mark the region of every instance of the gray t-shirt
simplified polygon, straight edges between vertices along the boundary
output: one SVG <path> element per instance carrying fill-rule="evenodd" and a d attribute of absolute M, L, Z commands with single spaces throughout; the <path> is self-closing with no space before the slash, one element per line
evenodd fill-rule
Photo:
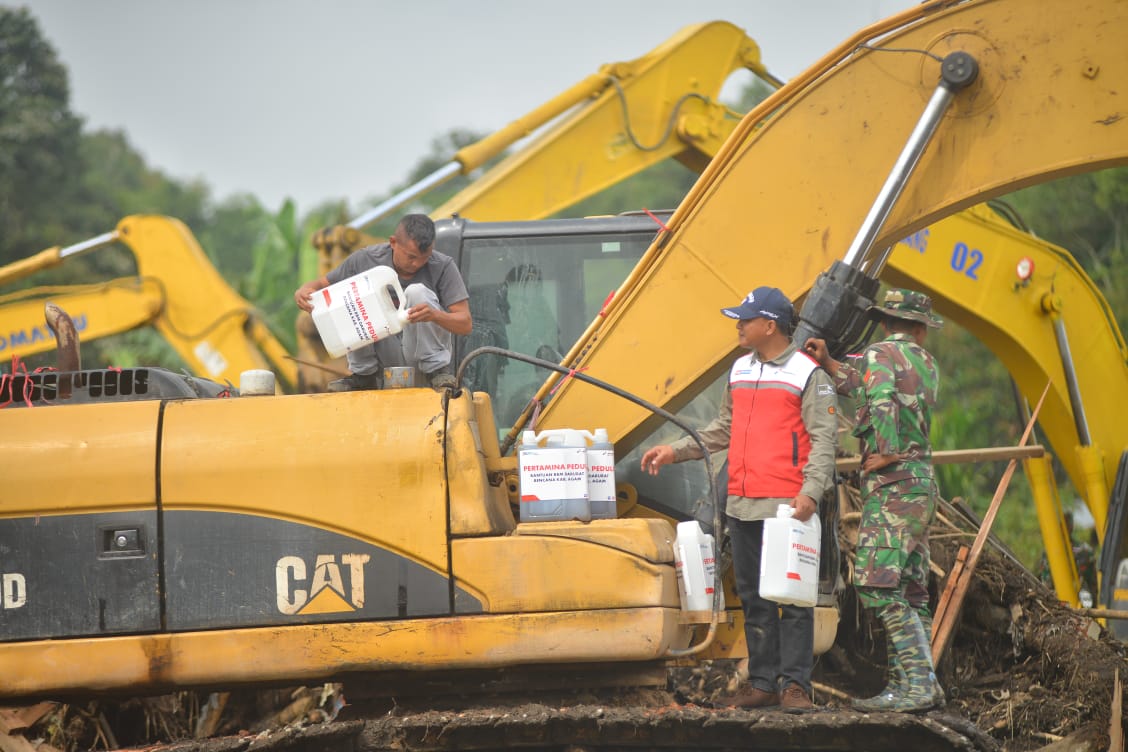
<path fill-rule="evenodd" d="M 443 308 L 448 311 L 452 304 L 468 299 L 469 295 L 463 279 L 453 259 L 437 250 L 433 250 L 427 263 L 410 279 L 398 275 L 402 286 L 418 283 L 423 285 L 435 292 Z M 393 252 L 390 244 L 385 243 L 362 248 L 352 253 L 336 268 L 327 273 L 326 278 L 332 284 L 379 266 L 393 267 Z"/>

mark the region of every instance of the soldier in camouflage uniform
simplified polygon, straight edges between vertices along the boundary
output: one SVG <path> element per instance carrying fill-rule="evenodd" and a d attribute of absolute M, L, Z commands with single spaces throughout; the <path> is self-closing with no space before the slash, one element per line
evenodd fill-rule
<path fill-rule="evenodd" d="M 928 531 L 935 514 L 937 492 L 931 465 L 930 423 L 938 392 L 939 374 L 932 355 L 922 347 L 928 328 L 938 328 L 943 323 L 931 313 L 931 299 L 916 291 L 894 289 L 887 292 L 882 305 L 870 308 L 879 314 L 886 338 L 866 348 L 856 367 L 831 359 L 822 340 L 809 339 L 805 347 L 834 378 L 838 393 L 857 397 L 858 409 L 854 434 L 861 440 L 863 509 L 857 544 L 854 583 L 862 606 L 877 610 L 886 630 L 890 674 L 888 686 L 874 698 L 853 701 L 858 710 L 920 711 L 943 703 L 944 697 L 931 660 L 927 581 L 930 557 Z"/>

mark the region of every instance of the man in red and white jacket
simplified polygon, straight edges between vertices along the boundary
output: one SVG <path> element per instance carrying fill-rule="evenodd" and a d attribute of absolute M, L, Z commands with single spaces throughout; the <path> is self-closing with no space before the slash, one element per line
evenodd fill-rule
<path fill-rule="evenodd" d="M 757 287 L 737 306 L 722 309 L 723 315 L 736 320 L 740 346 L 751 351 L 734 362 L 718 418 L 698 433 L 710 453 L 728 449 L 727 529 L 731 540 L 737 593 L 742 601 L 749 658 L 748 683 L 722 704 L 744 708 L 780 706 L 787 711 L 812 709 L 810 684 L 813 661 L 813 609 L 779 604 L 759 597 L 763 520 L 774 517 L 779 504 L 791 504 L 796 519 L 804 521 L 817 511 L 817 502 L 834 484 L 837 423 L 834 381 L 813 359 L 791 341 L 790 332 L 796 316 L 792 303 L 777 287 Z M 662 465 L 702 457 L 700 447 L 689 436 L 671 445 L 656 446 L 643 453 L 641 469 L 654 475 Z"/>

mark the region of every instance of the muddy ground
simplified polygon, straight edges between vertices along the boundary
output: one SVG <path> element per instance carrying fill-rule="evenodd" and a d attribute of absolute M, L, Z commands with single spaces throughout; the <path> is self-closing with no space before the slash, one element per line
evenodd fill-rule
<path fill-rule="evenodd" d="M 539 693 L 515 692 L 478 695 L 429 691 L 422 697 L 366 698 L 363 683 L 222 693 L 180 692 L 158 697 L 96 700 L 51 706 L 16 735 L 42 751 L 147 747 L 196 752 L 239 750 L 312 750 L 601 749 L 900 749 L 1109 750 L 1110 732 L 1124 734 L 1123 701 L 1113 703 L 1117 677 L 1128 675 L 1125 645 L 1110 637 L 1098 624 L 1073 612 L 1005 552 L 989 546 L 981 558 L 952 643 L 937 672 L 948 693 L 947 707 L 923 715 L 861 714 L 849 710 L 848 697 L 873 695 L 884 685 L 884 638 L 879 624 L 859 608 L 849 588 L 842 594 L 842 615 L 835 647 L 818 659 L 815 672 L 817 712 L 802 715 L 714 708 L 714 702 L 737 686 L 739 665 L 727 660 L 670 669 L 666 687 L 611 690 L 565 689 Z M 933 558 L 941 573 L 950 571 L 959 543 L 969 543 L 975 528 L 946 503 L 933 530 Z M 841 525 L 843 548 L 852 548 L 850 524 Z M 945 580 L 934 572 L 933 587 L 940 593 Z"/>

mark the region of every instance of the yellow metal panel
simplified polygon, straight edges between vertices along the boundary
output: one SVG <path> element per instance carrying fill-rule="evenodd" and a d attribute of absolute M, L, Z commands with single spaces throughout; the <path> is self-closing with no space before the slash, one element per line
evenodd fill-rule
<path fill-rule="evenodd" d="M 537 613 L 416 620 L 198 632 L 168 635 L 30 642 L 0 646 L 0 697 L 80 691 L 161 689 L 197 685 L 222 686 L 230 683 L 316 680 L 346 671 L 449 670 L 502 667 L 526 663 L 641 661 L 661 659 L 670 648 L 688 645 L 689 631 L 678 624 L 679 610 L 667 608 L 637 608 L 581 612 Z"/>
<path fill-rule="evenodd" d="M 1053 459 L 1050 455 L 1023 460 L 1023 467 L 1029 483 L 1040 528 L 1047 562 L 1052 578 L 1054 590 L 1059 599 L 1075 608 L 1079 607 L 1079 580 L 1070 540 L 1070 535 L 1064 520 L 1056 482 L 1053 473 Z"/>
<path fill-rule="evenodd" d="M 674 567 L 670 565 L 659 565 L 615 549 L 585 541 L 562 538 L 520 535 L 501 538 L 460 539 L 452 542 L 452 564 L 457 583 L 480 599 L 485 611 L 492 613 L 663 606 L 677 609 L 680 605 Z"/>
<path fill-rule="evenodd" d="M 640 518 L 596 520 L 587 523 L 571 521 L 527 523 L 516 526 L 515 534 L 529 536 L 563 537 L 587 541 L 612 548 L 641 557 L 652 563 L 672 563 L 674 559 L 673 547 L 675 532 L 670 523 L 663 519 Z"/>
<path fill-rule="evenodd" d="M 450 486 L 450 527 L 452 535 L 471 535 L 498 534 L 511 531 L 515 524 L 505 490 L 500 486 L 490 486 L 486 473 L 485 456 L 482 450 L 482 431 L 475 418 L 482 413 L 475 409 L 469 390 L 463 390 L 459 397 L 450 399 L 447 414 L 447 438 L 446 457 L 448 482 Z M 496 432 L 492 435 L 493 455 L 498 456 Z M 491 418 L 489 430 L 495 430 Z"/>
<path fill-rule="evenodd" d="M 207 510 L 262 515 L 314 525 L 392 549 L 440 572 L 446 569 L 446 486 L 443 459 L 444 418 L 440 395 L 429 388 L 314 395 L 270 396 L 224 400 L 193 400 L 169 403 L 165 410 L 161 474 L 164 510 Z"/>
<path fill-rule="evenodd" d="M 859 42 L 942 53 L 965 48 L 980 58 L 980 80 L 958 95 L 877 240 L 877 248 L 893 243 L 948 214 L 1025 185 L 1128 161 L 1128 87 L 1128 59 L 1122 41 L 1128 34 L 1128 4 L 1098 0 L 1080 2 L 983 0 L 948 6 L 934 3 L 901 15 L 902 29 L 883 24 L 847 41 L 802 78 L 785 87 L 744 120 L 671 220 L 672 233 L 651 248 L 602 319 L 572 348 L 569 364 L 661 405 L 676 405 L 698 391 L 735 351 L 736 330 L 716 309 L 764 283 L 779 286 L 794 299 L 806 293 L 818 273 L 843 256 L 939 80 L 938 63 L 927 57 L 856 49 Z M 618 398 L 568 380 L 540 416 L 539 428 L 589 424 L 590 415 L 599 415 L 622 455 L 641 439 L 646 412 Z M 670 343 L 677 343 L 677 357 L 670 357 Z"/>
<path fill-rule="evenodd" d="M 498 438 L 498 431 L 493 412 L 491 396 L 485 392 L 474 392 L 472 395 L 474 415 L 478 425 L 480 449 L 487 459 L 495 459 L 500 457 L 500 446 Z"/>
<path fill-rule="evenodd" d="M 3 503 L 0 516 L 7 517 L 146 508 L 154 508 L 156 496 L 156 444 L 159 401 L 6 409 L 0 412 L 0 455 L 3 459 Z"/>

